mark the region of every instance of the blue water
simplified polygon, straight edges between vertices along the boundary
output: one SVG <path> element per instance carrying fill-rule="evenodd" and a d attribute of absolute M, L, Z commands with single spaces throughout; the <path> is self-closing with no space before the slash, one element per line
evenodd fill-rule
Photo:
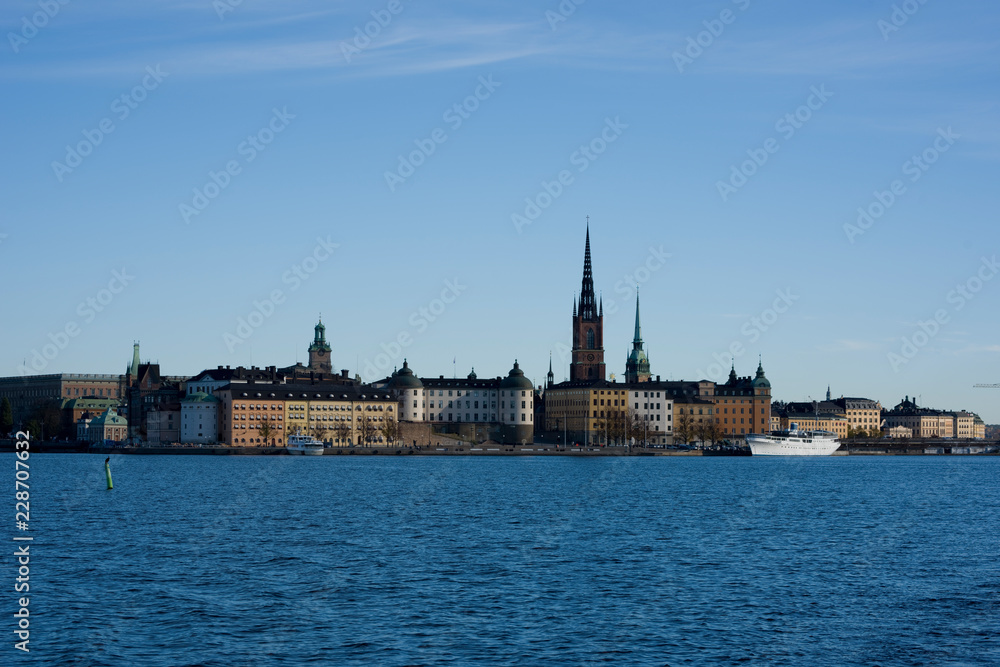
<path fill-rule="evenodd" d="M 539 664 L 772 665 L 1000 665 L 1000 491 L 1000 459 L 967 457 L 693 458 L 486 458 L 397 456 L 283 457 L 113 456 L 114 491 L 104 490 L 103 455 L 32 455 L 31 663 L 53 665 Z M 15 596 L 5 582 L 4 608 L 13 609 Z M 0 661 L 22 657 L 8 644 Z"/>

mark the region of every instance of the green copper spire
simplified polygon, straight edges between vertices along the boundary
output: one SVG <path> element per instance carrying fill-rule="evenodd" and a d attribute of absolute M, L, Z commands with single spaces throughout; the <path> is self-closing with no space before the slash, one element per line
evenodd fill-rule
<path fill-rule="evenodd" d="M 134 345 L 133 354 L 133 358 L 131 364 L 129 368 L 129 374 L 131 378 L 135 379 L 138 375 L 138 369 L 140 364 L 140 360 L 139 343 L 135 342 Z"/>
<path fill-rule="evenodd" d="M 636 308 L 634 336 L 633 344 L 639 344 L 641 348 L 642 341 L 641 334 L 639 300 L 639 289 L 637 284 Z"/>

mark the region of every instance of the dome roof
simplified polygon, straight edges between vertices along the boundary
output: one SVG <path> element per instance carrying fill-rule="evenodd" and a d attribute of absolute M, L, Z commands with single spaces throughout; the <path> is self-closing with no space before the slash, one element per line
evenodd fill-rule
<path fill-rule="evenodd" d="M 772 384 L 767 379 L 764 373 L 762 366 L 762 362 L 760 362 L 757 370 L 755 378 L 752 383 L 752 386 L 756 388 L 757 387 L 770 388 Z"/>
<path fill-rule="evenodd" d="M 520 370 L 518 362 L 516 360 L 508 376 L 501 381 L 500 388 L 507 389 L 533 389 L 532 383 L 524 376 L 524 372 Z"/>
<path fill-rule="evenodd" d="M 403 367 L 399 371 L 395 373 L 389 384 L 389 388 L 403 390 L 401 389 L 422 388 L 423 385 L 419 378 L 416 377 L 413 372 L 408 366 L 408 361 L 404 359 Z"/>

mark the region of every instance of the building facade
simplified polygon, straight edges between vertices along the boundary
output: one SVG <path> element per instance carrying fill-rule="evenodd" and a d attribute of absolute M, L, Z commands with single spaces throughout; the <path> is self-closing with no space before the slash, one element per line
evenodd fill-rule
<path fill-rule="evenodd" d="M 672 383 L 653 381 L 637 383 L 621 383 L 605 380 L 569 381 L 551 386 L 545 390 L 545 430 L 556 436 L 565 436 L 565 444 L 579 443 L 585 445 L 618 445 L 631 444 L 632 440 L 651 445 L 673 444 L 674 428 L 674 402 L 667 390 Z"/>
<path fill-rule="evenodd" d="M 228 385 L 215 393 L 219 400 L 219 442 L 241 446 L 286 446 L 288 435 L 297 434 L 310 435 L 335 447 L 380 445 L 389 443 L 392 426 L 398 419 L 398 401 L 388 392 L 369 385 L 352 386 L 317 383 L 260 384 L 249 382 Z"/>
<path fill-rule="evenodd" d="M 218 442 L 219 410 L 220 400 L 214 395 L 202 391 L 189 393 L 181 400 L 180 431 L 180 442 L 184 443 L 205 444 L 213 444 Z"/>

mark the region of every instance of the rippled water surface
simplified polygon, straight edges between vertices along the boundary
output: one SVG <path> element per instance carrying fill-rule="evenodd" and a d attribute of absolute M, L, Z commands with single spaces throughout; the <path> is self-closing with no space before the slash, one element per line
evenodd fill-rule
<path fill-rule="evenodd" d="M 1000 459 L 967 457 L 691 458 L 672 457 L 606 459 L 373 456 L 278 457 L 113 456 L 114 491 L 104 490 L 103 455 L 32 455 L 31 663 L 48 665 L 539 664 L 1000 665 Z M 14 595 L 6 584 L 5 608 L 13 609 Z"/>

